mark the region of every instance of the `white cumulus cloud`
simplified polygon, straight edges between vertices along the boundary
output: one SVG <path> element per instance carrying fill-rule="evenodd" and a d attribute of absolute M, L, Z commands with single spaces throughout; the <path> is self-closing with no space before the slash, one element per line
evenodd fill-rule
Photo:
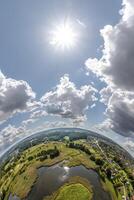
<path fill-rule="evenodd" d="M 88 73 L 92 72 L 93 73 L 108 85 L 100 91 L 101 100 L 107 107 L 105 113 L 107 117 L 106 121 L 102 123 L 110 128 L 119 133 L 126 136 L 134 134 L 134 74 L 134 1 L 130 0 L 123 0 L 122 4 L 123 8 L 120 12 L 121 16 L 120 20 L 115 26 L 107 25 L 100 31 L 101 36 L 102 36 L 104 41 L 102 53 L 102 57 L 99 59 L 95 58 L 91 58 L 87 59 L 85 63 L 86 67 Z"/>
<path fill-rule="evenodd" d="M 41 102 L 45 103 L 44 104 L 45 109 L 48 114 L 56 115 L 60 116 L 64 118 L 68 118 L 76 120 L 76 119 L 82 121 L 84 118 L 85 120 L 85 111 L 90 107 L 91 107 L 94 102 L 96 99 L 95 95 L 96 91 L 97 90 L 90 85 L 85 85 L 80 87 L 80 89 L 77 89 L 75 84 L 69 80 L 69 75 L 63 75 L 65 76 L 61 77 L 60 82 L 55 88 L 54 90 L 48 92 L 41 98 Z"/>
<path fill-rule="evenodd" d="M 22 112 L 27 110 L 33 107 L 34 104 L 35 94 L 32 90 L 32 89 L 28 84 L 28 83 L 22 80 L 17 80 L 9 78 L 6 78 L 1 71 L 0 76 L 0 121 L 3 121 L 7 119 L 17 112 Z"/>

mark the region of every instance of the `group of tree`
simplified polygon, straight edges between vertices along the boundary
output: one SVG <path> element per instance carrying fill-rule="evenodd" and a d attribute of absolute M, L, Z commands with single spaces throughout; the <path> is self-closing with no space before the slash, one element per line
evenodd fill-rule
<path fill-rule="evenodd" d="M 80 150 L 84 152 L 89 155 L 91 155 L 91 152 L 90 151 L 85 145 L 72 142 L 69 143 L 69 148 L 79 149 Z"/>
<path fill-rule="evenodd" d="M 38 160 L 43 161 L 49 157 L 52 159 L 60 155 L 60 152 L 56 146 L 52 149 L 44 150 L 43 150 L 38 153 L 37 153 L 35 157 L 34 156 L 30 156 L 28 157 L 28 161 L 30 161 L 34 159 L 35 158 L 40 159 Z"/>
<path fill-rule="evenodd" d="M 85 145 L 72 142 L 70 142 L 69 145 L 70 148 L 73 148 L 78 149 L 84 152 L 89 155 L 91 160 L 95 162 L 97 165 L 102 166 L 103 166 L 104 162 L 105 161 L 101 158 L 96 158 L 94 154 L 92 154 L 90 150 L 89 151 L 89 147 L 88 149 Z"/>

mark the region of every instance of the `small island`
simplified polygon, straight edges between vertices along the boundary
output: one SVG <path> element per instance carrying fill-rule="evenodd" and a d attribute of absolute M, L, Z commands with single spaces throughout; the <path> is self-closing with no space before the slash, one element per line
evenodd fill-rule
<path fill-rule="evenodd" d="M 57 191 L 55 193 L 48 197 L 44 198 L 44 200 L 64 200 L 62 199 L 67 200 L 91 200 L 93 195 L 92 187 L 88 181 L 87 180 L 80 177 L 74 177 L 72 178 Z"/>

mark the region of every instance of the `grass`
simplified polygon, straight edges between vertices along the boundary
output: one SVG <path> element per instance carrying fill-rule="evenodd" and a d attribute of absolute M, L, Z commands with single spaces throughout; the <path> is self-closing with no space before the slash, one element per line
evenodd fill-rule
<path fill-rule="evenodd" d="M 27 197 L 26 196 L 30 191 L 33 184 L 37 178 L 37 173 L 35 168 L 30 167 L 25 171 L 26 172 L 22 174 L 17 176 L 16 177 L 14 181 L 10 190 L 13 193 L 11 194 L 15 194 L 23 199 L 23 198 Z"/>
<path fill-rule="evenodd" d="M 110 196 L 111 196 L 112 200 L 122 200 L 122 198 L 120 194 L 116 191 L 115 190 L 112 183 L 106 178 L 104 183 L 102 180 L 102 184 L 105 191 L 109 192 Z"/>
<path fill-rule="evenodd" d="M 88 189 L 81 184 L 79 183 L 75 184 L 72 184 L 68 186 L 63 187 L 60 192 L 56 199 L 54 200 L 73 200 L 71 199 L 76 200 L 89 200 L 91 199 L 91 195 Z"/>

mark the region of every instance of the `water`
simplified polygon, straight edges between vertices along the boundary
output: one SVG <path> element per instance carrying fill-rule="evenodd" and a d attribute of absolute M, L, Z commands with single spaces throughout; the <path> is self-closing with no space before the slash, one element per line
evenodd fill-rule
<path fill-rule="evenodd" d="M 98 175 L 95 171 L 90 169 L 90 170 L 87 169 L 83 166 L 79 166 L 68 168 L 69 167 L 64 167 L 59 164 L 49 167 L 42 167 L 39 169 L 38 170 L 38 176 L 39 176 L 36 182 L 31 191 L 26 199 L 27 200 L 43 200 L 43 197 L 50 195 L 66 182 L 69 178 L 75 176 L 79 176 L 85 178 L 90 181 L 90 182 L 93 187 L 94 197 L 93 195 L 93 200 L 111 200 L 111 198 L 109 194 L 103 190 L 102 186 L 100 182 L 100 179 Z"/>
<path fill-rule="evenodd" d="M 13 196 L 11 193 L 8 199 L 9 200 L 20 200 L 20 198 L 15 195 Z"/>

